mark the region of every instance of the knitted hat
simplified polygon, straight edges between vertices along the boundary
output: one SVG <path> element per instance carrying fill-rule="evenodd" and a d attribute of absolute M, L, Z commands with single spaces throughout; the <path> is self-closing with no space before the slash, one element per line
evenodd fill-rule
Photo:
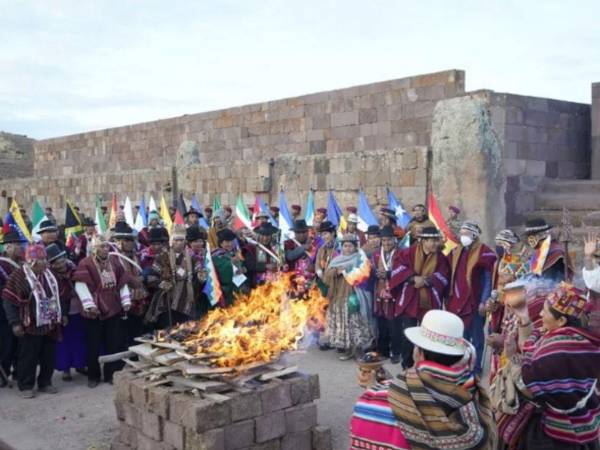
<path fill-rule="evenodd" d="M 481 232 L 481 229 L 478 223 L 478 222 L 471 220 L 467 220 L 462 224 L 461 229 L 462 230 L 463 229 L 471 232 L 472 233 L 476 236 L 480 236 Z"/>
<path fill-rule="evenodd" d="M 347 242 L 358 243 L 359 239 L 358 238 L 355 234 L 349 233 L 345 234 L 344 234 L 340 240 L 341 243 Z"/>
<path fill-rule="evenodd" d="M 358 217 L 356 214 L 352 213 L 348 215 L 347 220 L 348 223 L 353 223 L 357 224 L 359 222 Z"/>
<path fill-rule="evenodd" d="M 580 318 L 587 309 L 588 303 L 585 295 L 583 291 L 566 282 L 561 282 L 559 286 L 552 292 L 548 295 L 547 300 L 552 308 L 564 315 L 576 318 Z"/>
<path fill-rule="evenodd" d="M 519 242 L 519 238 L 518 237 L 512 230 L 508 229 L 504 229 L 499 232 L 498 233 L 495 238 L 496 241 L 501 241 L 506 242 L 511 244 L 515 244 Z"/>
<path fill-rule="evenodd" d="M 38 260 L 43 260 L 47 258 L 47 252 L 45 246 L 42 244 L 31 244 L 26 248 L 25 258 L 27 262 L 32 262 Z"/>

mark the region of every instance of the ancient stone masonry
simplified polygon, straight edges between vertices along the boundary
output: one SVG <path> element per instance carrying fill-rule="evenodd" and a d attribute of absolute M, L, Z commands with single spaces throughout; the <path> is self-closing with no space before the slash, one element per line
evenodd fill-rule
<path fill-rule="evenodd" d="M 231 203 L 239 192 L 251 201 L 256 191 L 273 200 L 282 184 L 287 188 L 289 201 L 300 201 L 310 188 L 316 189 L 317 202 L 324 198 L 328 189 L 335 188 L 341 198 L 354 202 L 359 185 L 363 186 L 372 202 L 382 201 L 386 180 L 409 202 L 424 200 L 426 188 L 426 152 L 430 142 L 432 114 L 437 100 L 464 94 L 464 72 L 455 70 L 400 79 L 217 111 L 45 140 L 35 142 L 34 179 L 0 181 L 0 187 L 27 206 L 34 196 L 61 212 L 66 199 L 72 200 L 88 212 L 94 206 L 96 192 L 108 199 L 113 191 L 137 199 L 143 194 L 162 195 L 166 183 L 173 185 L 170 167 L 176 167 L 177 186 L 185 194 L 197 193 L 205 204 L 216 191 L 224 195 L 223 201 Z"/>
<path fill-rule="evenodd" d="M 0 179 L 7 179 L 19 177 L 29 177 L 33 175 L 33 146 L 34 140 L 21 135 L 17 135 L 3 132 L 0 132 Z"/>
<path fill-rule="evenodd" d="M 112 445 L 113 450 L 139 449 L 147 450 L 332 450 L 331 434 L 329 429 L 318 425 L 317 407 L 314 401 L 320 397 L 318 376 L 295 374 L 285 379 L 276 379 L 256 389 L 246 389 L 224 395 L 208 394 L 199 397 L 186 393 L 178 392 L 175 388 L 161 386 L 138 377 L 130 369 L 115 374 L 115 406 L 119 424 L 119 432 Z"/>
<path fill-rule="evenodd" d="M 593 105 L 495 92 L 490 90 L 465 93 L 465 73 L 457 69 L 250 105 L 33 142 L 33 157 L 6 148 L 0 134 L 0 189 L 7 198 L 15 197 L 28 209 L 34 198 L 54 208 L 61 218 L 66 200 L 71 200 L 90 215 L 98 193 L 106 202 L 114 192 L 136 201 L 143 195 L 165 196 L 169 203 L 178 191 L 189 197 L 195 193 L 203 204 L 209 204 L 217 193 L 225 204 L 232 204 L 239 193 L 250 204 L 258 192 L 270 203 L 275 203 L 280 187 L 285 189 L 288 202 L 303 204 L 309 189 L 314 189 L 316 204 L 324 205 L 328 190 L 334 189 L 341 205 L 356 204 L 358 188 L 363 187 L 371 204 L 385 203 L 385 186 L 391 186 L 407 208 L 424 199 L 431 188 L 444 209 L 449 203 L 461 203 L 466 215 L 485 221 L 486 234 L 505 225 L 518 225 L 539 207 L 536 198 L 549 180 L 600 178 L 600 83 L 592 86 Z M 27 140 L 21 138 L 16 148 L 27 148 Z"/>

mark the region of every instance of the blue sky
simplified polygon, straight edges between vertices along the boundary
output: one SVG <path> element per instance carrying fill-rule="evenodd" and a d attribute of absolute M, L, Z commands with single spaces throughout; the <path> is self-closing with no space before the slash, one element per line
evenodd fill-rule
<path fill-rule="evenodd" d="M 600 81 L 600 1 L 384 1 L 222 1 L 124 0 L 116 1 L 0 1 L 0 130 L 44 138 L 257 102 L 453 68 L 465 69 L 467 90 L 486 88 L 497 91 L 548 97 L 590 103 L 590 82 Z"/>

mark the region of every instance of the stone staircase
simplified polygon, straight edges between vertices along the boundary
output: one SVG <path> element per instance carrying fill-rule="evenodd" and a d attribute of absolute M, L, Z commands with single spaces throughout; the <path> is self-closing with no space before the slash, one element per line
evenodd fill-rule
<path fill-rule="evenodd" d="M 559 232 L 563 214 L 563 206 L 569 210 L 573 229 L 574 242 L 570 246 L 570 250 L 575 251 L 577 262 L 581 260 L 583 249 L 583 237 L 590 231 L 600 232 L 600 180 L 583 180 L 547 179 L 536 194 L 535 199 L 535 210 L 524 214 L 526 219 L 542 217 L 549 223 L 555 225 L 555 232 Z M 524 230 L 520 226 L 519 231 Z"/>

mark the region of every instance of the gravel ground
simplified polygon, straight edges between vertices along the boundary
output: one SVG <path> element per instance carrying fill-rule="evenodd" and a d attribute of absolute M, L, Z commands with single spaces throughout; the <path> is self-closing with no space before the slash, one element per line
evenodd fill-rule
<path fill-rule="evenodd" d="M 16 387 L 0 389 L 0 450 L 3 450 L 2 440 L 16 450 L 60 449 L 65 450 L 107 450 L 110 446 L 110 442 L 117 430 L 117 424 L 113 403 L 113 387 L 104 383 L 94 389 L 87 388 L 85 378 L 78 374 L 72 383 L 64 383 L 59 374 L 55 373 L 54 384 L 61 391 L 55 395 L 40 394 L 34 399 L 26 400 L 20 398 Z M 356 364 L 350 361 L 341 362 L 334 351 L 321 352 L 312 348 L 306 352 L 293 355 L 288 358 L 300 366 L 304 372 L 320 374 L 321 398 L 318 403 L 319 424 L 331 427 L 335 450 L 348 449 L 348 425 L 353 405 L 361 390 L 356 381 Z M 392 374 L 398 370 L 399 366 L 393 366 Z"/>

